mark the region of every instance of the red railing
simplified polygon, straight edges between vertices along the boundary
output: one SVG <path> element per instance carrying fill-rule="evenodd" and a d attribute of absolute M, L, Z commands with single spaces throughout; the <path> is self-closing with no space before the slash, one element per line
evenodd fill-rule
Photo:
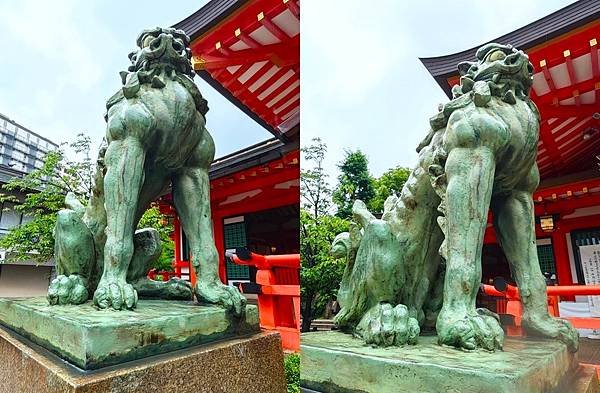
<path fill-rule="evenodd" d="M 258 294 L 259 317 L 261 327 L 265 329 L 276 330 L 280 333 L 283 348 L 287 350 L 298 351 L 300 344 L 300 289 L 299 278 L 300 254 L 272 255 L 266 256 L 249 252 L 248 249 L 237 249 L 235 254 L 228 255 L 235 264 L 254 266 L 257 270 L 256 283 L 241 283 L 240 290 L 244 293 L 254 293 Z"/>
<path fill-rule="evenodd" d="M 498 307 L 497 312 L 514 316 L 515 320 L 514 327 L 507 327 L 507 335 L 512 336 L 521 336 L 522 332 L 520 328 L 521 324 L 522 306 L 520 299 L 518 287 L 506 284 L 502 285 L 498 288 L 492 285 L 483 284 L 481 287 L 483 293 L 487 295 L 502 298 L 497 301 L 503 304 L 497 304 Z M 567 286 L 548 286 L 547 289 L 549 313 L 554 316 L 560 317 L 558 304 L 561 296 L 571 296 L 600 295 L 600 285 L 569 285 Z M 600 329 L 600 318 L 570 317 L 562 317 L 570 321 L 575 328 L 596 329 Z"/>

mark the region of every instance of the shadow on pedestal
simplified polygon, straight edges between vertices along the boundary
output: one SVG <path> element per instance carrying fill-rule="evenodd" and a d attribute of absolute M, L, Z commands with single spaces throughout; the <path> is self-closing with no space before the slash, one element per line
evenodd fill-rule
<path fill-rule="evenodd" d="M 343 333 L 333 331 L 303 334 L 301 338 L 301 384 L 307 393 L 317 392 L 330 393 L 396 392 L 445 393 L 539 393 L 543 392 L 562 393 L 600 393 L 597 376 L 593 368 L 580 366 L 575 355 L 568 352 L 565 345 L 557 341 L 530 339 L 505 339 L 504 351 L 489 352 L 482 350 L 470 352 L 437 345 L 437 337 L 420 337 L 418 346 L 374 348 L 365 345 L 363 341 Z"/>

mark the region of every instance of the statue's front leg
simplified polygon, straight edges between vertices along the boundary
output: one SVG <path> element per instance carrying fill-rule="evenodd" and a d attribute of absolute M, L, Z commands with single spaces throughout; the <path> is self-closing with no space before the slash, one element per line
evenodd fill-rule
<path fill-rule="evenodd" d="M 198 301 L 213 304 L 217 304 L 233 312 L 234 315 L 239 316 L 245 312 L 246 298 L 234 287 L 223 284 L 220 280 L 218 272 L 219 262 L 217 251 L 212 234 L 212 228 L 209 193 L 210 187 L 208 173 L 208 168 L 184 168 L 173 180 L 173 193 L 175 206 L 181 220 L 182 225 L 190 243 L 192 254 L 192 263 L 197 275 L 197 282 L 194 289 Z"/>
<path fill-rule="evenodd" d="M 481 278 L 481 252 L 494 179 L 495 165 L 494 156 L 491 150 L 485 147 L 462 148 L 458 147 L 450 151 L 445 168 L 448 184 L 446 194 L 447 212 L 446 217 L 447 255 L 443 305 L 437 319 L 436 326 L 439 343 L 469 349 L 480 347 L 490 350 L 503 347 L 503 332 L 497 320 L 476 310 L 475 301 Z"/>
<path fill-rule="evenodd" d="M 522 324 L 529 334 L 551 338 L 555 338 L 565 343 L 572 352 L 577 351 L 579 340 L 578 333 L 568 321 L 550 316 L 547 305 L 546 283 L 540 268 L 537 252 L 532 191 L 524 191 L 516 190 L 506 196 L 496 198 L 492 204 L 494 213 L 495 227 L 500 239 L 501 245 L 510 265 L 512 274 L 516 279 L 524 309 Z M 535 181 L 531 189 L 535 189 L 538 181 Z M 537 176 L 537 168 L 535 168 L 535 176 Z"/>
<path fill-rule="evenodd" d="M 99 308 L 130 309 L 134 308 L 137 302 L 137 294 L 133 287 L 126 280 L 126 274 L 134 252 L 133 235 L 135 225 L 134 221 L 138 203 L 138 197 L 144 178 L 144 170 L 145 152 L 139 140 L 131 135 L 121 140 L 113 140 L 108 146 L 105 157 L 106 173 L 104 180 L 105 200 L 107 219 L 106 233 L 107 237 L 104 250 L 104 271 L 94 295 L 94 302 Z"/>

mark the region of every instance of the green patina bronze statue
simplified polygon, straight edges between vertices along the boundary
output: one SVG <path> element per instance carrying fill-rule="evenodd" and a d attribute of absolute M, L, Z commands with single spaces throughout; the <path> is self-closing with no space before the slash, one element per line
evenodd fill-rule
<path fill-rule="evenodd" d="M 493 211 L 495 229 L 520 291 L 524 309 L 522 325 L 530 335 L 559 339 L 572 351 L 578 350 L 578 334 L 567 321 L 550 316 L 547 309 L 546 284 L 541 272 L 537 255 L 532 194 L 540 182 L 536 160 L 540 117 L 537 108 L 528 96 L 532 83 L 533 68 L 526 54 L 510 46 L 491 43 L 482 47 L 476 52 L 477 62 L 459 63 L 460 83 L 452 89 L 454 99 L 439 108 L 439 113 L 430 120 L 431 130 L 418 148 L 419 160 L 398 198 L 394 195 L 386 201 L 382 219 L 376 219 L 361 201 L 356 201 L 353 210 L 354 224 L 349 232 L 338 235 L 332 246 L 332 255 L 348 259 L 337 299 L 342 307 L 334 321 L 343 329 L 362 337 L 367 343 L 379 346 L 412 344 L 416 342 L 421 329 L 436 329 L 439 343 L 469 350 L 480 348 L 491 350 L 502 349 L 504 336 L 497 315 L 485 309 L 477 309 L 475 303 L 481 279 L 481 254 L 489 207 Z"/>
<path fill-rule="evenodd" d="M 234 288 L 222 284 L 218 275 L 218 256 L 212 233 L 208 169 L 214 157 L 214 143 L 205 126 L 205 116 L 208 110 L 207 104 L 193 81 L 194 74 L 190 61 L 189 39 L 182 30 L 155 28 L 141 32 L 137 40 L 138 49 L 129 56 L 132 64 L 127 71 L 120 72 L 123 86 L 107 102 L 107 128 L 105 141 L 100 151 L 92 197 L 85 207 L 71 194 L 66 197 L 66 209 L 59 212 L 55 232 L 55 258 L 59 276 L 49 285 L 48 298 L 50 304 L 83 304 L 93 292 L 93 302 L 98 308 L 131 309 L 136 306 L 138 295 L 170 299 L 192 299 L 192 289 L 186 282 L 174 279 L 167 282 L 157 282 L 145 278 L 148 270 L 161 251 L 159 234 L 153 229 L 135 230 L 138 222 L 150 203 L 172 185 L 174 203 L 189 241 L 198 282 L 193 290 L 199 302 L 221 305 L 239 316 L 245 311 L 245 298 Z"/>

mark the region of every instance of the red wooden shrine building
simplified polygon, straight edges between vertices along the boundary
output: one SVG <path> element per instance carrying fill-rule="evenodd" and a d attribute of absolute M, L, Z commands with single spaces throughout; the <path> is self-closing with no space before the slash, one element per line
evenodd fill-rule
<path fill-rule="evenodd" d="M 555 274 L 559 284 L 585 283 L 578 246 L 600 244 L 600 53 L 598 46 L 600 39 L 600 3 L 596 0 L 581 0 L 519 29 L 491 41 L 515 46 L 528 54 L 535 71 L 531 97 L 538 107 L 542 117 L 537 160 L 541 177 L 540 186 L 534 195 L 538 252 L 543 272 Z M 439 57 L 420 59 L 426 68 L 450 98 L 452 85 L 458 83 L 459 76 L 456 66 L 459 62 L 475 59 L 475 52 L 482 44 L 471 49 Z M 488 223 L 483 254 L 483 281 L 498 276 L 510 277 L 508 265 L 497 243 L 493 228 Z"/>
<path fill-rule="evenodd" d="M 213 231 L 220 259 L 220 277 L 224 283 L 256 282 L 257 269 L 251 266 L 236 264 L 226 257 L 226 252 L 242 247 L 261 255 L 299 254 L 299 132 L 300 128 L 299 7 L 295 0 L 212 0 L 196 12 L 173 26 L 185 31 L 191 38 L 192 61 L 196 73 L 226 98 L 272 134 L 272 138 L 215 160 L 210 169 L 211 199 Z M 162 211 L 173 217 L 175 249 L 174 274 L 195 283 L 195 275 L 190 266 L 190 255 L 185 236 L 171 202 L 171 195 L 166 195 L 158 201 Z M 299 286 L 298 268 L 276 267 L 272 272 L 278 284 Z M 294 312 L 276 316 L 275 326 L 295 328 L 298 322 Z M 288 309 L 294 309 L 291 296 L 276 298 Z"/>

